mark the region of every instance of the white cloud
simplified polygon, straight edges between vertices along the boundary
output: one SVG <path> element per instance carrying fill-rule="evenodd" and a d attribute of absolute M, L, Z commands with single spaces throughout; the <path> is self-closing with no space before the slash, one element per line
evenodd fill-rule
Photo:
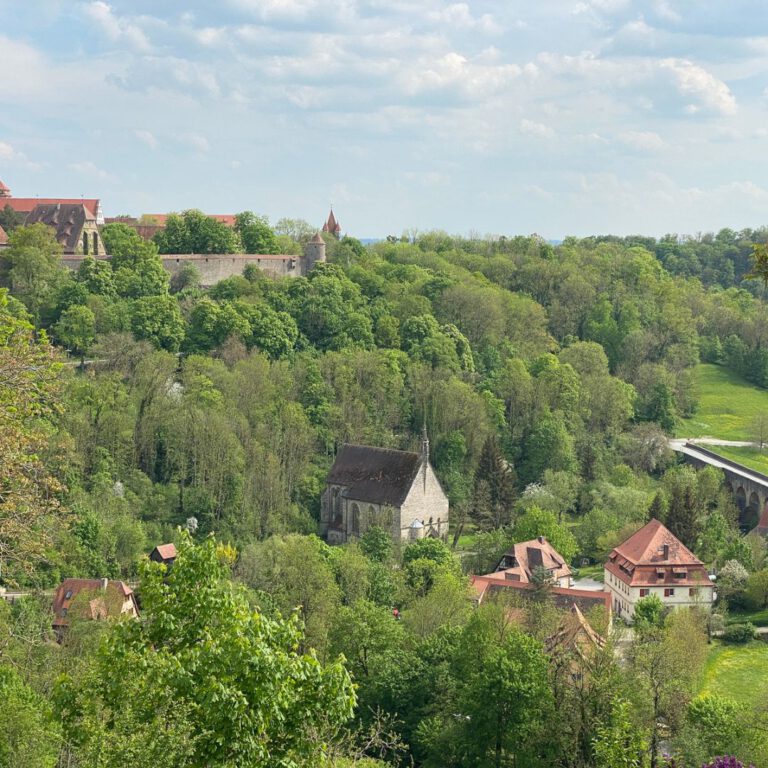
<path fill-rule="evenodd" d="M 698 111 L 702 108 L 725 115 L 734 114 L 737 109 L 736 100 L 727 85 L 702 67 L 686 59 L 667 58 L 661 61 L 660 66 L 671 73 L 677 88 L 682 95 L 694 99 L 686 107 L 687 111 L 693 113 Z"/>
<path fill-rule="evenodd" d="M 134 136 L 141 141 L 150 147 L 150 148 L 155 149 L 158 147 L 159 143 L 157 139 L 150 131 L 146 130 L 134 130 Z"/>
<path fill-rule="evenodd" d="M 488 34 L 498 34 L 503 31 L 501 26 L 496 22 L 491 14 L 483 14 L 478 17 L 473 16 L 468 5 L 464 3 L 453 3 L 438 11 L 432 11 L 427 14 L 427 20 L 454 28 L 469 29 L 475 29 Z"/>
<path fill-rule="evenodd" d="M 520 122 L 520 131 L 521 133 L 549 139 L 555 137 L 555 130 L 550 126 L 527 119 L 522 119 Z"/>
<path fill-rule="evenodd" d="M 125 41 L 131 46 L 141 51 L 149 51 L 151 47 L 150 42 L 140 27 L 124 18 L 115 16 L 111 6 L 102 0 L 95 0 L 85 5 L 85 15 L 98 24 L 101 29 L 108 38 L 115 42 Z"/>
<path fill-rule="evenodd" d="M 210 151 L 210 143 L 206 137 L 197 133 L 188 133 L 183 138 L 184 140 L 191 148 L 200 153 L 206 153 Z"/>
<path fill-rule="evenodd" d="M 83 162 L 69 164 L 68 168 L 73 171 L 80 174 L 94 177 L 103 180 L 108 180 L 112 178 L 109 173 L 95 165 L 92 161 L 81 161 Z"/>
<path fill-rule="evenodd" d="M 618 137 L 621 142 L 630 148 L 641 151 L 653 152 L 658 151 L 666 147 L 666 144 L 658 133 L 651 131 L 627 131 L 622 133 Z"/>
<path fill-rule="evenodd" d="M 9 143 L 4 141 L 0 141 L 0 160 L 17 165 L 30 170 L 38 170 L 43 166 L 39 163 L 30 161 L 25 153 L 16 149 Z"/>

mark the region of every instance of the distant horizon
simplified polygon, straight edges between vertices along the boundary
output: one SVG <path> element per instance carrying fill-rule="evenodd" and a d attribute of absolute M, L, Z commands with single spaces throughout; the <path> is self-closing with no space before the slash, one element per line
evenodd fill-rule
<path fill-rule="evenodd" d="M 759 0 L 693 4 L 688 0 L 551 0 L 547 4 L 475 2 L 376 3 L 367 0 L 224 0 L 214 6 L 199 0 L 152 2 L 148 0 L 44 0 L 29 4 L 0 0 L 0 67 L 14 76 L 0 80 L 0 176 L 17 195 L 99 195 L 108 213 L 199 208 L 208 212 L 249 209 L 275 220 L 291 215 L 322 223 L 332 203 L 346 231 L 385 235 L 413 228 L 470 232 L 536 232 L 551 240 L 596 233 L 693 233 L 761 226 L 768 205 L 768 15 Z"/>

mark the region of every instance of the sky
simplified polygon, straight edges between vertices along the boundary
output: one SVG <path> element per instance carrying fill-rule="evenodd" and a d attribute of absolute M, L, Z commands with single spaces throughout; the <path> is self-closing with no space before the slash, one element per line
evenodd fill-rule
<path fill-rule="evenodd" d="M 100 197 L 105 215 L 157 213 L 196 207 L 213 214 L 252 210 L 271 218 L 303 218 L 320 226 L 331 204 L 345 232 L 363 239 L 439 228 L 455 234 L 538 234 L 553 240 L 568 235 L 694 233 L 768 225 L 768 10 L 764 0 L 515 0 L 456 2 L 413 0 L 0 0 L 0 177 L 16 196 Z"/>

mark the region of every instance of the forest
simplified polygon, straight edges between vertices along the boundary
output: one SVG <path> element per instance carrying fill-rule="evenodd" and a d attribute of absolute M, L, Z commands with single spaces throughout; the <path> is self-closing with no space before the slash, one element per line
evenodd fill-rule
<path fill-rule="evenodd" d="M 680 465 L 666 443 L 682 419 L 697 413 L 696 364 L 712 362 L 761 387 L 768 387 L 768 312 L 760 263 L 768 260 L 765 229 L 687 237 L 569 238 L 557 246 L 532 237 L 454 237 L 442 232 L 413 232 L 365 247 L 353 237 L 326 238 L 328 258 L 306 277 L 271 279 L 256 268 L 203 289 L 193 266 L 170 279 L 158 257 L 173 237 L 201 253 L 279 247 L 296 253 L 313 230 L 300 221 L 284 221 L 273 231 L 263 218 L 241 213 L 236 231 L 188 212 L 151 243 L 120 222 L 102 228 L 110 261 L 86 259 L 76 273 L 60 265 L 60 248 L 45 225 L 15 226 L 0 257 L 0 439 L 5 463 L 0 501 L 0 585 L 29 596 L 0 606 L 0 708 L 8 730 L 0 740 L 0 765 L 81 768 L 123 766 L 516 766 L 696 768 L 726 753 L 757 765 L 768 764 L 767 712 L 718 694 L 698 692 L 710 638 L 732 610 L 768 608 L 768 562 L 762 538 L 741 535 L 738 510 L 717 472 Z M 468 574 L 489 572 L 512 543 L 544 535 L 574 566 L 589 571 L 651 517 L 657 517 L 720 576 L 716 613 L 681 610 L 668 616 L 651 599 L 630 634 L 597 613 L 586 618 L 607 640 L 597 653 L 554 664 L 548 643 L 563 619 L 544 583 L 530 602 L 499 599 L 474 607 Z M 332 548 L 317 537 L 321 490 L 337 449 L 343 442 L 415 450 L 423 424 L 430 437 L 432 462 L 452 505 L 450 539 L 400 544 L 376 527 L 352 544 Z M 70 577 L 121 579 L 137 586 L 142 621 L 75 621 L 63 643 L 53 641 L 49 592 Z M 152 547 L 173 540 L 180 552 L 171 572 L 145 558 Z"/>

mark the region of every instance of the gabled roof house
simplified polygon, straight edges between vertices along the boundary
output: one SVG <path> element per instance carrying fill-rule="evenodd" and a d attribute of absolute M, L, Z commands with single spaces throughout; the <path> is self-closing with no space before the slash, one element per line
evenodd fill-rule
<path fill-rule="evenodd" d="M 639 599 L 656 594 L 665 605 L 671 607 L 701 606 L 710 608 L 714 598 L 714 586 L 703 563 L 658 520 L 653 519 L 612 551 L 604 567 L 605 575 L 604 582 L 611 595 L 614 613 L 630 621 Z"/>

